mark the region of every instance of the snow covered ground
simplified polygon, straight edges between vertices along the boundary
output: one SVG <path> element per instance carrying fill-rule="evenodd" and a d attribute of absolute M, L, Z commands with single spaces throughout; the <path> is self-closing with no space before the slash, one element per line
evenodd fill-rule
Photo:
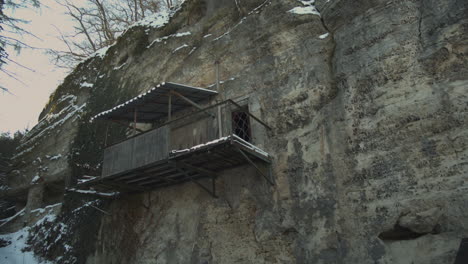
<path fill-rule="evenodd" d="M 46 222 L 55 222 L 56 216 L 53 211 L 54 207 L 62 205 L 60 203 L 33 210 L 30 213 L 42 214 L 48 212 L 31 227 L 25 227 L 14 233 L 0 235 L 0 264 L 46 264 L 53 263 L 48 261 L 37 258 L 32 251 L 26 251 L 28 237 L 30 236 L 30 232 L 36 227 L 40 226 Z M 18 215 L 22 214 L 23 210 L 10 218 L 14 218 Z M 66 227 L 64 228 L 61 226 L 64 232 L 66 231 Z M 49 233 L 47 230 L 40 230 Z"/>
<path fill-rule="evenodd" d="M 6 241 L 10 244 L 5 247 L 0 247 L 0 263 L 5 264 L 47 264 L 52 263 L 47 261 L 42 261 L 34 256 L 33 252 L 29 251 L 22 251 L 27 246 L 26 242 L 29 235 L 30 227 L 26 227 L 14 233 L 2 235 L 0 235 L 0 241 Z"/>

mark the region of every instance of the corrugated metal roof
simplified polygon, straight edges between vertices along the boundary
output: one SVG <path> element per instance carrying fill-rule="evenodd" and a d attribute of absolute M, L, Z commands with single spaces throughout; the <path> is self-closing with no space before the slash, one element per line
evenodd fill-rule
<path fill-rule="evenodd" d="M 177 92 L 194 102 L 198 103 L 209 98 L 210 96 L 217 95 L 218 92 L 206 89 L 168 82 L 168 83 L 163 82 L 143 93 L 127 101 L 112 108 L 102 112 L 92 117 L 90 121 L 99 120 L 113 120 L 128 121 L 132 122 L 134 118 L 134 111 L 137 110 L 137 120 L 142 123 L 155 121 L 168 115 L 168 94 L 170 90 Z M 177 96 L 172 96 L 171 103 L 172 113 L 176 112 L 192 106 Z"/>

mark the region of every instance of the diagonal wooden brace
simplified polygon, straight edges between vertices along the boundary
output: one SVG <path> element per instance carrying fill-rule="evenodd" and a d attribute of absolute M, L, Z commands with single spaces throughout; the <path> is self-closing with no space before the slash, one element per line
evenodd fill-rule
<path fill-rule="evenodd" d="M 213 118 L 215 118 L 215 115 L 209 112 L 205 109 L 199 105 L 188 98 L 177 92 L 172 90 L 170 90 L 169 93 L 175 95 L 179 97 L 188 103 L 201 110 Z"/>
<path fill-rule="evenodd" d="M 212 183 L 211 190 L 197 181 L 194 177 L 190 176 L 187 171 L 182 168 L 190 169 L 189 166 L 195 169 L 191 169 L 193 170 L 204 173 L 200 170 L 204 170 L 205 169 L 195 167 L 184 163 L 178 162 L 170 162 L 175 169 L 181 173 L 185 174 L 184 175 L 198 186 L 207 192 L 215 198 L 219 198 L 216 194 L 215 182 L 216 178 L 216 174 L 212 175 L 207 175 L 211 177 Z M 207 172 L 213 173 L 208 170 L 205 170 L 205 174 L 209 173 Z"/>
<path fill-rule="evenodd" d="M 256 169 L 258 173 L 266 179 L 269 184 L 273 186 L 275 185 L 271 178 L 270 180 L 271 174 L 270 169 L 269 172 L 269 177 L 263 172 L 261 170 L 248 156 L 246 153 L 236 146 L 236 148 L 249 163 Z"/>

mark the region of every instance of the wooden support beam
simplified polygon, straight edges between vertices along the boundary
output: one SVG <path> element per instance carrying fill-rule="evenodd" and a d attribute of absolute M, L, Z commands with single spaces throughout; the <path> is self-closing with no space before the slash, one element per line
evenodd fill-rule
<path fill-rule="evenodd" d="M 146 191 L 146 189 L 136 186 L 119 183 L 117 182 L 103 181 L 102 184 L 111 186 L 122 189 L 132 191 Z"/>
<path fill-rule="evenodd" d="M 154 183 L 160 181 L 170 184 L 176 184 L 180 182 L 173 179 L 171 178 L 182 175 L 184 174 L 178 171 L 173 174 L 169 175 L 166 177 L 160 177 L 144 180 L 146 181 L 137 182 L 137 184 L 142 185 L 144 185 Z"/>
<path fill-rule="evenodd" d="M 171 90 L 168 92 L 171 94 L 173 94 L 179 97 L 190 104 L 199 109 L 204 111 L 206 113 L 213 118 L 215 118 L 215 115 L 214 115 L 199 105 L 188 98 L 187 98 L 181 94 L 175 91 Z"/>
<path fill-rule="evenodd" d="M 221 138 L 223 135 L 222 118 L 221 110 L 221 106 L 218 106 L 217 109 L 218 128 L 218 138 Z"/>
<path fill-rule="evenodd" d="M 223 161 L 232 165 L 237 165 L 239 164 L 239 160 L 234 157 L 236 156 L 231 156 L 228 158 L 224 155 L 222 154 L 225 152 L 218 151 L 217 152 L 213 152 L 212 155 L 213 155 L 219 159 L 223 160 Z"/>
<path fill-rule="evenodd" d="M 208 188 L 201 184 L 190 176 L 187 171 L 184 170 L 176 164 L 179 164 L 175 162 L 170 162 L 174 167 L 175 169 L 184 174 L 189 179 L 201 188 L 207 192 L 215 198 L 218 198 L 218 196 L 216 196 L 215 189 L 215 181 L 216 177 L 211 177 L 212 181 L 212 190 L 209 190 Z"/>
<path fill-rule="evenodd" d="M 103 213 L 107 215 L 111 215 L 111 214 L 99 208 L 94 206 L 91 204 L 89 206 L 101 212 L 102 213 Z"/>
<path fill-rule="evenodd" d="M 166 114 L 166 112 L 156 111 L 141 111 L 141 110 L 137 112 L 140 114 Z"/>
<path fill-rule="evenodd" d="M 244 150 L 244 153 L 246 150 L 250 150 L 251 151 L 247 151 L 253 156 L 254 156 L 259 159 L 265 162 L 270 164 L 271 162 L 271 160 L 266 157 L 266 156 L 255 151 L 253 151 L 243 143 L 231 138 L 232 139 L 231 144 L 235 145 L 239 148 Z"/>
<path fill-rule="evenodd" d="M 171 102 L 172 106 L 181 106 L 185 107 L 188 105 L 186 104 L 177 104 L 173 102 L 172 103 Z M 151 101 L 151 103 L 159 105 L 168 105 L 165 103 L 161 103 L 153 101 Z M 170 95 L 168 94 L 164 94 L 168 96 Z"/>
<path fill-rule="evenodd" d="M 175 170 L 172 168 L 156 174 L 147 173 L 143 175 L 143 177 L 142 178 L 139 174 L 140 177 L 135 177 L 135 179 L 131 179 L 125 182 L 128 183 L 138 183 L 145 180 L 152 179 L 150 180 L 157 179 L 164 179 L 164 177 L 157 177 L 164 175 L 169 174 Z M 146 176 L 147 175 L 149 176 Z"/>
<path fill-rule="evenodd" d="M 116 120 L 109 120 L 120 125 L 124 126 L 128 128 L 133 129 L 133 127 L 128 125 L 123 122 Z M 135 127 L 136 131 L 140 132 L 144 132 L 143 130 L 136 128 Z"/>
<path fill-rule="evenodd" d="M 157 166 L 159 167 L 142 170 L 135 170 L 131 173 L 129 175 L 125 175 L 118 177 L 114 178 L 117 179 L 120 181 L 124 181 L 127 179 L 131 180 L 135 178 L 139 175 L 144 175 L 142 176 L 150 175 L 150 174 L 154 176 L 153 172 L 155 172 L 162 168 L 164 168 L 164 166 Z M 171 168 L 168 170 L 167 168 L 162 172 L 167 172 L 167 171 L 173 170 L 173 168 Z M 155 175 L 161 175 L 161 173 L 159 173 Z"/>
<path fill-rule="evenodd" d="M 200 173 L 204 174 L 211 177 L 218 177 L 218 176 L 215 172 L 199 167 L 193 166 L 184 162 L 178 161 L 179 162 L 175 162 L 175 165 L 180 167 L 192 170 L 197 172 Z"/>
<path fill-rule="evenodd" d="M 265 175 L 255 163 L 250 159 L 246 153 L 236 146 L 237 149 L 251 165 L 256 169 L 258 173 L 266 179 L 268 183 L 269 183 L 273 186 L 275 185 L 271 179 Z"/>

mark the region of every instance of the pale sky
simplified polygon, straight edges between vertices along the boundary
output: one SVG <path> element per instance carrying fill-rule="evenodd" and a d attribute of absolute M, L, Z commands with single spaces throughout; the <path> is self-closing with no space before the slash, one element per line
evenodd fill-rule
<path fill-rule="evenodd" d="M 14 95 L 2 92 L 0 92 L 0 132 L 15 131 L 33 127 L 37 122 L 38 116 L 48 100 L 50 95 L 62 81 L 66 75 L 66 70 L 57 68 L 49 61 L 49 57 L 41 50 L 37 50 L 23 49 L 17 57 L 15 51 L 9 51 L 10 58 L 29 68 L 34 69 L 35 73 L 17 66 L 11 63 L 4 68 L 10 71 L 15 72 L 17 76 L 24 84 L 8 77 L 4 74 L 0 74 L 0 84 L 8 88 Z M 42 40 L 28 36 L 24 38 L 24 42 L 32 46 L 40 48 L 61 48 L 62 44 L 56 39 L 57 31 L 52 25 L 56 25 L 62 31 L 71 31 L 72 23 L 64 14 L 63 7 L 56 4 L 53 0 L 41 1 L 42 7 L 38 10 L 17 10 L 13 16 L 32 21 L 27 25 L 23 26 Z"/>

